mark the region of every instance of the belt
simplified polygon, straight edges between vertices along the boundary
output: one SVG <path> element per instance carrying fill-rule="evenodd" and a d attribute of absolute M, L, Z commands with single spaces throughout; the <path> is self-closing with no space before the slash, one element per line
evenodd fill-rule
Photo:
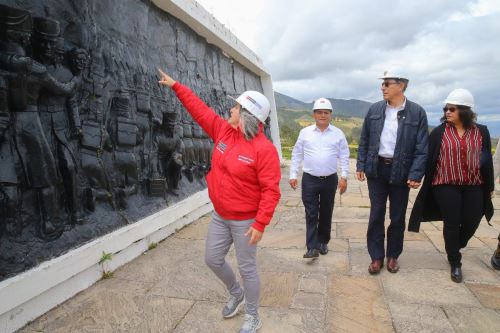
<path fill-rule="evenodd" d="M 64 106 L 58 105 L 38 105 L 38 110 L 42 112 L 47 112 L 51 113 L 62 112 L 66 111 L 66 109 Z"/>
<path fill-rule="evenodd" d="M 380 156 L 378 156 L 378 160 L 384 164 L 385 165 L 392 165 L 393 161 L 393 158 L 389 158 Z"/>
<path fill-rule="evenodd" d="M 326 176 L 315 176 L 308 173 L 304 173 L 314 178 L 320 179 L 323 180 L 328 178 L 337 174 L 338 173 L 334 173 Z"/>

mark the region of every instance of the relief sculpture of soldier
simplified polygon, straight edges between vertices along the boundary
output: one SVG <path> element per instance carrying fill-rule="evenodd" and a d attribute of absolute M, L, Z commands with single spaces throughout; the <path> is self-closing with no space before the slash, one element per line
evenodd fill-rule
<path fill-rule="evenodd" d="M 136 122 L 131 116 L 130 107 L 130 98 L 127 96 L 117 96 L 112 99 L 110 114 L 111 118 L 107 129 L 110 135 L 113 146 L 113 159 L 114 165 L 113 190 L 116 203 L 120 209 L 125 209 L 128 205 L 127 200 L 130 195 L 137 193 L 138 173 L 138 166 L 136 157 L 134 152 L 134 148 L 141 143 L 141 139 Z"/>
<path fill-rule="evenodd" d="M 112 145 L 111 140 L 105 128 L 104 109 L 104 101 L 106 90 L 109 80 L 105 72 L 105 62 L 100 50 L 95 51 L 92 56 L 91 63 L 88 65 L 89 57 L 85 50 L 77 49 L 72 52 L 73 58 L 73 70 L 76 74 L 81 70 L 83 75 L 82 86 L 79 98 L 79 107 L 82 120 L 82 135 L 80 143 L 80 155 L 83 180 L 84 184 L 83 194 L 83 203 L 86 210 L 90 212 L 94 212 L 96 207 L 96 201 L 102 201 L 110 203 L 113 208 L 114 206 L 112 199 L 110 182 L 102 159 L 104 152 L 112 152 Z M 87 76 L 83 69 L 89 67 Z"/>
<path fill-rule="evenodd" d="M 7 88 L 7 81 L 2 76 L 9 73 L 0 70 L 0 166 L 2 171 L 0 173 L 0 238 L 5 231 L 10 235 L 17 235 L 21 230 L 21 224 L 17 210 L 18 200 L 18 178 L 16 172 L 16 164 L 17 154 L 15 148 L 14 135 L 12 126 L 13 118 L 8 109 L 7 98 L 8 93 Z"/>
<path fill-rule="evenodd" d="M 165 176 L 167 182 L 168 192 L 173 195 L 177 195 L 176 190 L 178 190 L 178 185 L 180 177 L 181 168 L 183 164 L 184 144 L 182 140 L 183 132 L 183 127 L 177 123 L 178 114 L 175 112 L 169 111 L 171 112 L 165 112 L 164 111 L 160 134 L 157 138 L 158 144 L 160 169 Z"/>
<path fill-rule="evenodd" d="M 183 134 L 182 139 L 184 146 L 183 165 L 182 169 L 182 173 L 185 175 L 189 182 L 194 182 L 194 165 L 196 157 L 195 156 L 195 152 L 193 138 L 192 126 L 191 121 L 184 112 L 182 122 Z"/>
<path fill-rule="evenodd" d="M 38 107 L 43 128 L 57 164 L 60 177 L 62 181 L 65 205 L 70 217 L 70 226 L 84 223 L 81 212 L 77 175 L 77 162 L 74 152 L 74 143 L 71 141 L 81 136 L 81 125 L 76 98 L 74 93 L 70 95 L 52 92 L 42 88 L 38 102 Z M 63 64 L 65 52 L 63 38 L 59 37 L 60 33 L 59 21 L 38 17 L 34 19 L 35 33 L 35 54 L 37 58 L 47 69 L 48 73 L 60 82 L 69 82 L 73 77 L 72 72 Z"/>
<path fill-rule="evenodd" d="M 71 94 L 78 83 L 78 78 L 73 78 L 69 83 L 61 83 L 49 74 L 44 66 L 27 57 L 26 50 L 32 29 L 32 19 L 28 11 L 2 6 L 1 10 L 2 34 L 6 37 L 0 48 L 1 58 L 0 63 L 3 68 L 17 75 L 8 76 L 8 89 L 9 109 L 15 114 L 15 123 L 14 123 L 16 146 L 21 158 L 23 187 L 36 190 L 38 205 L 41 216 L 40 223 L 37 227 L 37 232 L 40 237 L 47 239 L 57 238 L 63 231 L 64 225 L 60 219 L 56 193 L 57 173 L 56 163 L 40 121 L 38 106 L 38 100 L 42 87 L 54 93 Z M 49 26 L 40 27 L 43 33 L 51 33 Z"/>

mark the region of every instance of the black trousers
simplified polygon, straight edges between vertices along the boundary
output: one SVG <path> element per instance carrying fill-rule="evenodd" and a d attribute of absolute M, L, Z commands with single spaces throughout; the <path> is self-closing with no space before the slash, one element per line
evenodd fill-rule
<path fill-rule="evenodd" d="M 367 241 L 368 251 L 372 260 L 383 260 L 385 255 L 384 245 L 385 235 L 385 219 L 387 200 L 389 198 L 390 224 L 387 230 L 387 257 L 398 258 L 402 252 L 404 239 L 406 209 L 408 204 L 409 188 L 406 184 L 393 184 L 389 183 L 392 166 L 379 162 L 378 167 L 378 177 L 369 177 L 367 180 L 371 206 L 367 234 Z"/>
<path fill-rule="evenodd" d="M 454 267 L 461 267 L 461 256 L 460 249 L 465 247 L 470 239 L 474 234 L 478 227 L 483 214 L 483 191 L 482 186 L 438 185 L 433 188 L 433 195 L 440 209 L 443 219 L 443 235 L 445 243 L 445 247 L 450 265 Z"/>
<path fill-rule="evenodd" d="M 319 249 L 319 243 L 327 244 L 330 240 L 331 236 L 331 230 L 332 216 L 334 205 L 334 200 L 338 182 L 338 175 L 334 174 L 322 179 L 303 172 L 302 183 L 302 200 L 305 208 L 306 222 L 306 241 L 307 249 Z"/>

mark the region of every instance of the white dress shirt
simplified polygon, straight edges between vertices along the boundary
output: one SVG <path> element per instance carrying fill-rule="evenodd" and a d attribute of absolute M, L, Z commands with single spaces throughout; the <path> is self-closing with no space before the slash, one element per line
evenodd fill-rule
<path fill-rule="evenodd" d="M 388 104 L 386 105 L 384 126 L 380 137 L 379 156 L 389 158 L 393 158 L 397 138 L 398 122 L 398 112 L 404 109 L 406 102 L 406 98 L 401 106 L 393 107 Z"/>
<path fill-rule="evenodd" d="M 301 130 L 292 152 L 292 163 L 290 169 L 290 179 L 297 179 L 299 168 L 303 161 L 303 171 L 314 176 L 328 176 L 337 172 L 337 165 L 339 161 L 342 172 L 341 176 L 347 178 L 349 166 L 349 150 L 346 138 L 343 132 L 330 124 L 323 132 L 314 124 Z"/>

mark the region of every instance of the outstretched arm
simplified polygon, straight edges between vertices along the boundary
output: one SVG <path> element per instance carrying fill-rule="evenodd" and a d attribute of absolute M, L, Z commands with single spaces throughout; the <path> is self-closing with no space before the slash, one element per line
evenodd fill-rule
<path fill-rule="evenodd" d="M 213 110 L 209 107 L 193 92 L 187 87 L 182 85 L 158 68 L 161 78 L 158 82 L 162 85 L 168 86 L 173 90 L 180 101 L 193 118 L 214 141 L 216 141 L 220 130 L 226 126 L 231 127 L 228 123 Z"/>

